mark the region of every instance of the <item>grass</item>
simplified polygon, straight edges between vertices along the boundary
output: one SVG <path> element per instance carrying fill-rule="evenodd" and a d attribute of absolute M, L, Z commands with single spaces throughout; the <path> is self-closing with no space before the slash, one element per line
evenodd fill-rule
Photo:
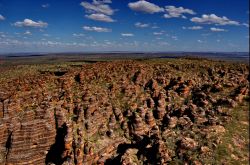
<path fill-rule="evenodd" d="M 236 108 L 231 112 L 232 118 L 232 119 L 225 127 L 227 131 L 221 139 L 222 143 L 218 145 L 218 147 L 215 152 L 215 159 L 213 163 L 218 164 L 231 164 L 238 165 L 249 164 L 249 102 L 244 102 Z"/>

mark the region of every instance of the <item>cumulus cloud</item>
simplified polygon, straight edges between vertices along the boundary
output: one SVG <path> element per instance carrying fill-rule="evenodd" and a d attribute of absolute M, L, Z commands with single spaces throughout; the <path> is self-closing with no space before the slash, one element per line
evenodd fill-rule
<path fill-rule="evenodd" d="M 171 45 L 167 42 L 159 42 L 158 45 L 163 46 L 168 46 Z"/>
<path fill-rule="evenodd" d="M 191 27 L 181 27 L 184 29 L 195 30 L 199 30 L 204 28 L 201 26 L 193 26 Z"/>
<path fill-rule="evenodd" d="M 86 11 L 86 13 L 90 13 L 87 15 L 85 15 L 85 17 L 96 21 L 107 22 L 114 22 L 116 21 L 112 19 L 111 16 L 112 15 L 114 14 L 115 10 L 110 7 L 109 4 L 113 2 L 110 0 L 93 0 L 93 2 L 91 3 L 87 2 L 83 2 L 79 5 L 83 6 Z"/>
<path fill-rule="evenodd" d="M 211 31 L 216 32 L 226 32 L 227 30 L 219 28 L 211 27 L 213 28 L 210 28 Z"/>
<path fill-rule="evenodd" d="M 5 19 L 5 17 L 4 16 L 0 14 L 0 21 L 6 20 Z"/>
<path fill-rule="evenodd" d="M 83 29 L 87 31 L 91 31 L 100 32 L 111 32 L 111 29 L 101 27 L 97 27 L 93 26 L 94 27 L 84 26 Z"/>
<path fill-rule="evenodd" d="M 249 27 L 249 23 L 243 23 L 242 25 L 247 27 L 248 29 Z"/>
<path fill-rule="evenodd" d="M 176 36 L 172 36 L 171 38 L 176 41 L 178 40 L 178 37 Z"/>
<path fill-rule="evenodd" d="M 27 30 L 27 32 L 26 30 L 24 34 L 27 35 L 32 35 L 32 33 L 31 32 Z"/>
<path fill-rule="evenodd" d="M 50 6 L 48 3 L 47 4 L 43 4 L 41 5 L 43 9 L 44 8 L 49 8 Z"/>
<path fill-rule="evenodd" d="M 204 42 L 201 40 L 197 40 L 197 42 L 202 43 Z"/>
<path fill-rule="evenodd" d="M 88 46 L 84 43 L 75 43 L 77 42 L 66 43 L 54 41 L 47 41 L 43 39 L 41 40 L 43 41 L 24 41 L 9 39 L 7 39 L 3 41 L 0 41 L 0 46 L 10 47 L 11 48 L 12 46 L 16 46 L 21 48 L 21 50 L 25 47 L 35 47 L 39 48 L 43 47 L 47 48 L 52 47 L 54 48 L 55 47 L 61 48 L 66 47 L 81 47 Z"/>
<path fill-rule="evenodd" d="M 43 34 L 44 37 L 50 37 L 50 35 L 48 34 Z"/>
<path fill-rule="evenodd" d="M 94 0 L 94 3 L 112 3 L 112 0 Z"/>
<path fill-rule="evenodd" d="M 36 22 L 30 19 L 24 19 L 24 21 L 19 21 L 15 23 L 14 22 L 14 26 L 21 27 L 31 27 L 42 28 L 46 28 L 48 25 L 48 23 L 40 21 Z"/>
<path fill-rule="evenodd" d="M 145 28 L 151 26 L 148 24 L 146 24 L 138 22 L 134 24 L 136 25 L 135 26 L 139 28 Z"/>
<path fill-rule="evenodd" d="M 98 21 L 107 22 L 115 22 L 115 20 L 113 20 L 110 16 L 100 13 L 98 14 L 96 14 L 86 15 L 87 18 Z"/>
<path fill-rule="evenodd" d="M 151 14 L 161 12 L 165 11 L 164 10 L 164 9 L 152 3 L 148 2 L 144 0 L 140 0 L 136 2 L 130 2 L 128 5 L 128 7 L 132 10 L 142 12 Z"/>
<path fill-rule="evenodd" d="M 177 18 L 182 17 L 180 18 L 185 18 L 187 17 L 183 14 L 189 14 L 193 15 L 196 14 L 193 10 L 189 9 L 186 9 L 182 7 L 168 6 L 166 6 L 165 9 L 167 13 L 165 14 L 164 15 L 165 18 Z"/>
<path fill-rule="evenodd" d="M 153 32 L 153 35 L 163 35 L 163 32 Z"/>
<path fill-rule="evenodd" d="M 3 32 L 0 32 L 0 38 L 4 38 L 7 37 Z"/>
<path fill-rule="evenodd" d="M 84 34 L 78 33 L 80 34 L 73 33 L 72 35 L 75 37 L 84 37 L 86 35 Z"/>
<path fill-rule="evenodd" d="M 214 14 L 206 15 L 208 14 L 203 14 L 201 18 L 197 17 L 195 17 L 191 18 L 191 21 L 197 23 L 208 24 L 223 25 L 239 25 L 239 22 L 235 21 L 233 21 L 224 16 L 222 17 L 220 17 Z"/>
<path fill-rule="evenodd" d="M 114 10 L 107 4 L 112 2 L 110 1 L 101 1 L 93 0 L 93 2 L 92 3 L 86 2 L 81 2 L 81 4 L 80 5 L 84 7 L 86 11 L 86 12 L 91 13 L 101 13 L 107 15 L 112 15 L 114 14 Z"/>
<path fill-rule="evenodd" d="M 153 28 L 151 29 L 158 29 L 159 27 L 155 25 L 151 27 Z"/>
<path fill-rule="evenodd" d="M 133 37 L 135 35 L 131 33 L 122 33 L 120 34 L 124 37 Z"/>

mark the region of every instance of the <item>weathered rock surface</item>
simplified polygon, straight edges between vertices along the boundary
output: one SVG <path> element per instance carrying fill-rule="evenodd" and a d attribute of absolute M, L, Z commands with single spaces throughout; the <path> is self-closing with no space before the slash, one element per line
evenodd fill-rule
<path fill-rule="evenodd" d="M 230 64 L 217 63 L 210 65 L 206 62 L 193 64 L 157 63 L 148 63 L 128 61 L 120 62 L 102 62 L 89 65 L 83 65 L 79 68 L 68 67 L 67 71 L 39 73 L 35 75 L 14 78 L 10 80 L 0 79 L 0 164 L 66 164 L 166 164 L 170 163 L 203 164 L 204 155 L 211 156 L 213 148 L 220 140 L 220 136 L 225 133 L 224 123 L 230 120 L 229 109 L 236 107 L 249 95 L 248 66 L 239 64 L 235 68 Z M 198 151 L 202 155 L 195 155 Z"/>

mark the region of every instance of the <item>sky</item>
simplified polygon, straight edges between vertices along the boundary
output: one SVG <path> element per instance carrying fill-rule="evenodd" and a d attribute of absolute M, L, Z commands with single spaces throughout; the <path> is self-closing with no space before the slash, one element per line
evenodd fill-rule
<path fill-rule="evenodd" d="M 93 52 L 118 51 L 168 52 L 176 51 L 193 52 L 249 52 L 249 0 L 143 0 L 0 0 L 0 53 L 33 52 Z"/>

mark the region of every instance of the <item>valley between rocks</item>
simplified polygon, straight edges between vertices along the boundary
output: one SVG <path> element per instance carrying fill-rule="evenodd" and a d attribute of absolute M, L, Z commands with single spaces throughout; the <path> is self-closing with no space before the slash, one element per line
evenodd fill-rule
<path fill-rule="evenodd" d="M 191 164 L 197 165 L 213 163 L 217 148 L 222 142 L 222 137 L 228 130 L 224 127 L 233 120 L 232 113 L 241 105 L 249 101 L 249 66 L 245 64 L 203 60 L 178 59 L 170 60 L 121 61 L 99 62 L 91 64 L 69 65 L 60 66 L 49 69 L 46 65 L 26 66 L 14 66 L 1 71 L 0 82 L 0 164 L 12 165 L 43 164 L 69 165 L 94 164 Z M 249 146 L 248 141 L 241 145 Z M 241 158 L 247 161 L 248 157 Z"/>

